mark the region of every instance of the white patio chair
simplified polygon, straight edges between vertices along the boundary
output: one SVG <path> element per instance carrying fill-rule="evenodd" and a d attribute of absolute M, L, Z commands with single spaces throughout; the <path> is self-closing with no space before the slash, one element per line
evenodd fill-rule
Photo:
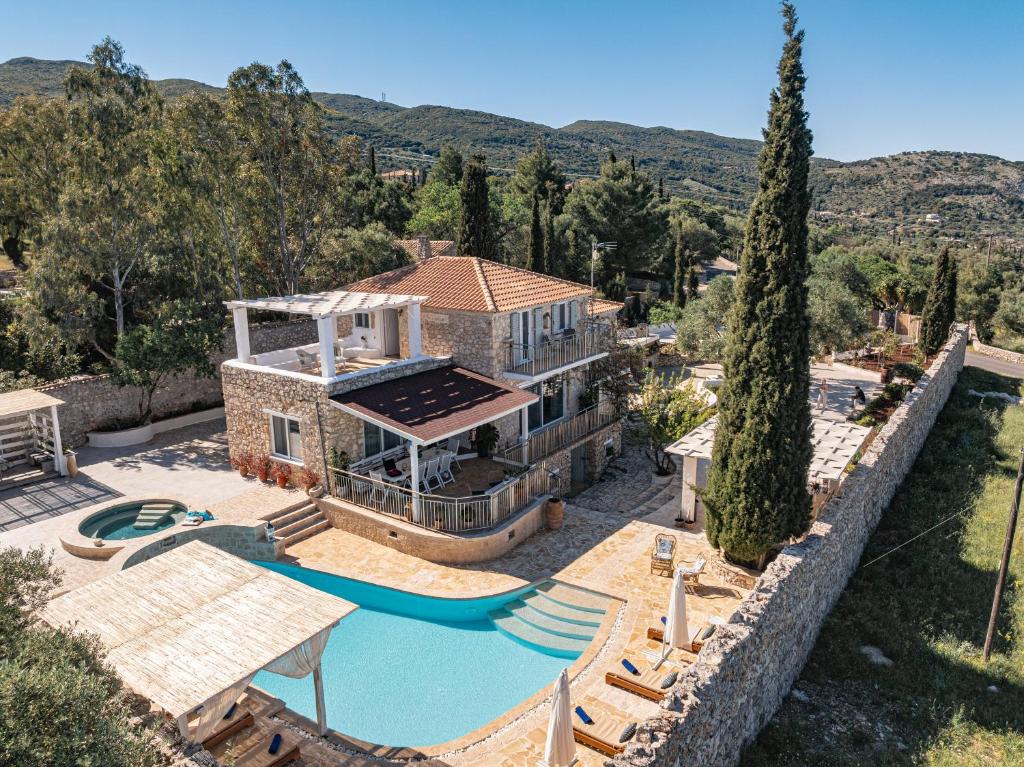
<path fill-rule="evenodd" d="M 387 489 L 388 481 L 381 472 L 375 471 L 369 471 L 370 479 L 374 480 L 373 485 L 372 500 L 379 503 L 383 501 L 385 493 Z"/>
<path fill-rule="evenodd" d="M 440 458 L 434 458 L 427 461 L 425 473 L 425 480 L 428 490 L 434 490 L 444 486 L 444 482 L 439 472 Z"/>
<path fill-rule="evenodd" d="M 458 453 L 461 446 L 461 437 L 458 436 L 448 438 L 446 445 L 446 449 L 452 454 L 452 460 L 455 466 L 462 472 L 462 468 L 458 458 Z"/>
<path fill-rule="evenodd" d="M 318 355 L 303 349 L 296 349 L 296 354 L 298 358 L 301 369 L 315 368 L 318 364 Z"/>
<path fill-rule="evenodd" d="M 439 475 L 443 484 L 454 483 L 455 479 L 452 470 L 452 465 L 454 458 L 453 453 L 447 452 L 441 456 L 439 466 Z"/>
<path fill-rule="evenodd" d="M 430 492 L 430 487 L 428 483 L 428 477 L 427 470 L 429 467 L 429 461 L 420 461 L 418 468 L 418 474 L 416 486 L 420 492 Z"/>

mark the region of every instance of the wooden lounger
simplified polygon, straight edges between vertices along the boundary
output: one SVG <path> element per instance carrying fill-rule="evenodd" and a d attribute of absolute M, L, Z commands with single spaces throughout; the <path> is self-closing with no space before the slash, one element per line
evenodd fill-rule
<path fill-rule="evenodd" d="M 628 723 L 614 718 L 607 714 L 591 700 L 582 702 L 581 706 L 593 720 L 593 724 L 589 725 L 584 724 L 574 712 L 573 717 L 573 733 L 575 741 L 583 745 L 607 756 L 613 757 L 625 750 L 625 744 L 619 742 L 620 735 Z"/>
<path fill-rule="evenodd" d="M 605 680 L 607 684 L 630 692 L 652 701 L 660 703 L 665 697 L 666 691 L 661 689 L 660 685 L 663 679 L 670 673 L 670 669 L 648 669 L 639 675 L 634 675 L 620 666 L 606 672 Z"/>
<path fill-rule="evenodd" d="M 301 757 L 299 745 L 301 741 L 299 737 L 285 728 L 281 726 L 269 732 L 232 763 L 237 767 L 282 767 Z M 268 750 L 274 736 L 279 733 L 283 738 L 276 754 L 270 754 Z"/>
<path fill-rule="evenodd" d="M 695 654 L 699 652 L 704 642 L 699 638 L 707 626 L 705 625 L 692 632 L 690 642 L 689 648 L 683 647 Z M 647 639 L 659 642 L 664 642 L 664 628 L 653 626 L 647 629 Z"/>
<path fill-rule="evenodd" d="M 215 747 L 232 736 L 253 725 L 255 721 L 252 711 L 244 707 L 240 701 L 231 719 L 221 721 L 219 729 L 202 742 L 204 749 L 209 750 Z"/>

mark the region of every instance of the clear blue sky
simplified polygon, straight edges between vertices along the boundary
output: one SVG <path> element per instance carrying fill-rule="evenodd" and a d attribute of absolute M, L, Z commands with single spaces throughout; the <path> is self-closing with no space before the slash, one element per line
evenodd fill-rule
<path fill-rule="evenodd" d="M 374 2 L 199 2 L 195 0 L 164 2 L 61 2 L 0 0 L 3 27 L 0 59 L 26 55 L 42 58 L 84 58 L 91 45 L 107 33 L 122 42 L 130 59 L 155 78 L 187 77 L 223 86 L 231 69 L 255 61 L 274 62 L 286 57 L 296 66 L 310 89 L 357 94 L 406 105 L 435 104 L 488 111 L 558 126 L 580 119 L 596 119 L 704 130 L 735 137 L 759 137 L 782 38 L 776 2 L 765 0 L 646 2 L 575 2 L 506 0 Z M 959 149 L 1024 160 L 1024 2 L 1017 0 L 804 0 L 796 4 L 807 35 L 805 63 L 809 78 L 807 98 L 818 156 L 849 160 L 915 149 Z"/>

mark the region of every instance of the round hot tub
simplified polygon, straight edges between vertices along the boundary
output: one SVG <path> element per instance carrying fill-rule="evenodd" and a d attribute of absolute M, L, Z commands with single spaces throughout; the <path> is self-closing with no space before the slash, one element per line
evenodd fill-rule
<path fill-rule="evenodd" d="M 188 508 L 179 502 L 163 499 L 154 499 L 115 505 L 85 518 L 78 526 L 79 533 L 88 538 L 109 541 L 127 540 L 146 536 L 163 531 L 173 526 L 185 518 Z M 171 507 L 163 518 L 154 523 L 142 522 L 140 527 L 136 526 L 142 507 L 149 505 L 167 505 Z"/>

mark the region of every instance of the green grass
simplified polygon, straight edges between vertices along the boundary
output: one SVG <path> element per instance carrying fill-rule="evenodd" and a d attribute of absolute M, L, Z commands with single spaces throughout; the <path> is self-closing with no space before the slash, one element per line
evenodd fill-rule
<path fill-rule="evenodd" d="M 967 395 L 968 388 L 1021 393 L 1020 381 L 966 367 L 915 464 L 867 546 L 858 569 L 826 623 L 806 668 L 781 709 L 743 756 L 742 767 L 785 765 L 927 765 L 935 767 L 985 765 L 1024 765 L 1024 591 L 1017 587 L 1024 577 L 1024 523 L 1020 526 L 991 663 L 984 665 L 981 652 L 1001 552 L 1020 446 L 1024 445 L 1024 409 Z M 963 508 L 965 514 L 871 565 L 867 563 Z M 873 644 L 894 662 L 890 667 L 872 665 L 859 648 Z"/>

